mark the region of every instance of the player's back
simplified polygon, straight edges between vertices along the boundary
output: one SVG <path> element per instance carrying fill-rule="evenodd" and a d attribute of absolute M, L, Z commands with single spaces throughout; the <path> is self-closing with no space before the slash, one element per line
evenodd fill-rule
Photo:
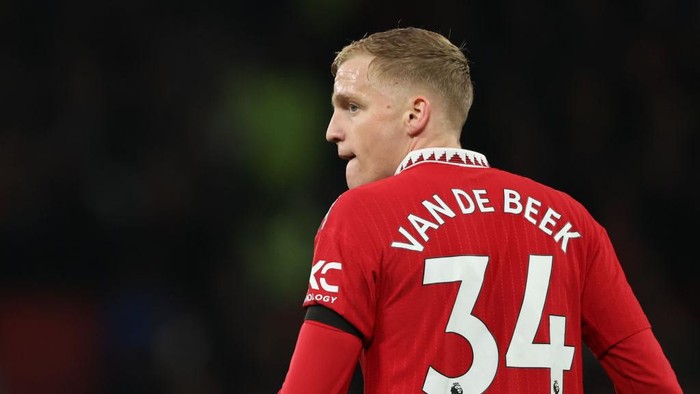
<path fill-rule="evenodd" d="M 333 233 L 341 221 L 355 232 L 341 236 L 354 246 L 342 254 L 343 271 L 336 309 L 367 337 L 362 361 L 366 393 L 471 393 L 493 392 L 582 393 L 582 325 L 589 336 L 595 349 L 602 349 L 625 332 L 644 324 L 635 311 L 618 334 L 596 326 L 601 320 L 586 320 L 587 310 L 604 308 L 606 283 L 601 283 L 601 290 L 585 290 L 592 265 L 615 263 L 599 275 L 621 274 L 604 232 L 583 207 L 567 195 L 523 177 L 487 167 L 479 160 L 451 163 L 425 152 L 418 164 L 411 161 L 398 175 L 351 190 L 340 197 L 327 221 Z M 323 255 L 326 241 L 317 237 L 317 256 Z M 613 289 L 619 278 L 608 285 Z"/>

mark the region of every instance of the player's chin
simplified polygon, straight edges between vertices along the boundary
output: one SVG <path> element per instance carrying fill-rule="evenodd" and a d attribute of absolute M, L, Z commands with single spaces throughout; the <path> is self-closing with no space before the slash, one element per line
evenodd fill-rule
<path fill-rule="evenodd" d="M 351 189 L 361 185 L 360 181 L 354 176 L 346 172 L 346 182 L 349 189 Z"/>
<path fill-rule="evenodd" d="M 366 170 L 362 170 L 357 166 L 351 166 L 349 162 L 349 164 L 346 168 L 346 179 L 349 189 L 355 188 L 379 180 L 385 177 L 380 174 L 374 173 L 370 171 Z"/>
<path fill-rule="evenodd" d="M 365 183 L 367 183 L 362 177 L 362 171 L 360 171 L 359 164 L 357 158 L 352 158 L 346 166 L 346 178 L 347 184 L 350 189 L 360 186 Z"/>

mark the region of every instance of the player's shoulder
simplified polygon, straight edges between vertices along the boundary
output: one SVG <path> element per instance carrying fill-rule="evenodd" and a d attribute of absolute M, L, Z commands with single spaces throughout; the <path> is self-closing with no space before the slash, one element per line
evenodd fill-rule
<path fill-rule="evenodd" d="M 334 201 L 330 206 L 322 222 L 321 228 L 331 217 L 335 220 L 351 221 L 356 220 L 361 220 L 367 216 L 373 216 L 375 212 L 381 211 L 385 208 L 387 204 L 390 204 L 395 196 L 396 189 L 394 186 L 396 177 L 389 177 L 344 191 Z"/>
<path fill-rule="evenodd" d="M 383 202 L 388 202 L 393 195 L 394 197 L 401 188 L 402 181 L 399 176 L 391 176 L 347 190 L 340 195 L 335 203 L 345 206 L 357 208 L 359 206 L 365 205 L 369 202 L 375 204 Z"/>
<path fill-rule="evenodd" d="M 536 199 L 548 199 L 550 202 L 555 201 L 559 204 L 564 204 L 569 211 L 577 212 L 578 216 L 593 219 L 587 207 L 573 195 L 553 185 L 547 184 L 525 175 L 512 173 L 504 170 L 493 169 L 509 180 L 503 183 L 517 186 L 521 190 L 528 194 L 528 197 L 532 197 Z"/>
<path fill-rule="evenodd" d="M 369 202 L 377 203 L 383 199 L 383 188 L 377 188 L 377 182 L 371 183 L 347 190 L 340 194 L 333 203 L 331 207 L 334 211 L 353 212 L 357 212 L 357 210 L 367 206 Z"/>

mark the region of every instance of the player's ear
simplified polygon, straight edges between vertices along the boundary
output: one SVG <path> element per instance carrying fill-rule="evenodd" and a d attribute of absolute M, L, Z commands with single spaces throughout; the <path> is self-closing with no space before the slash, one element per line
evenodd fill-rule
<path fill-rule="evenodd" d="M 405 115 L 405 124 L 407 127 L 407 132 L 409 136 L 414 137 L 420 134 L 425 128 L 431 113 L 431 107 L 430 102 L 426 96 L 416 96 L 411 99 L 409 107 Z"/>

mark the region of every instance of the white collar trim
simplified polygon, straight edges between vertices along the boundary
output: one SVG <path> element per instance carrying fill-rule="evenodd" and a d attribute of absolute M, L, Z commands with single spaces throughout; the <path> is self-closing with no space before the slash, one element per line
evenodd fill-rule
<path fill-rule="evenodd" d="M 427 148 L 413 151 L 407 155 L 396 170 L 395 175 L 409 168 L 422 163 L 442 163 L 470 167 L 489 167 L 488 162 L 483 154 L 465 149 L 449 148 Z"/>

